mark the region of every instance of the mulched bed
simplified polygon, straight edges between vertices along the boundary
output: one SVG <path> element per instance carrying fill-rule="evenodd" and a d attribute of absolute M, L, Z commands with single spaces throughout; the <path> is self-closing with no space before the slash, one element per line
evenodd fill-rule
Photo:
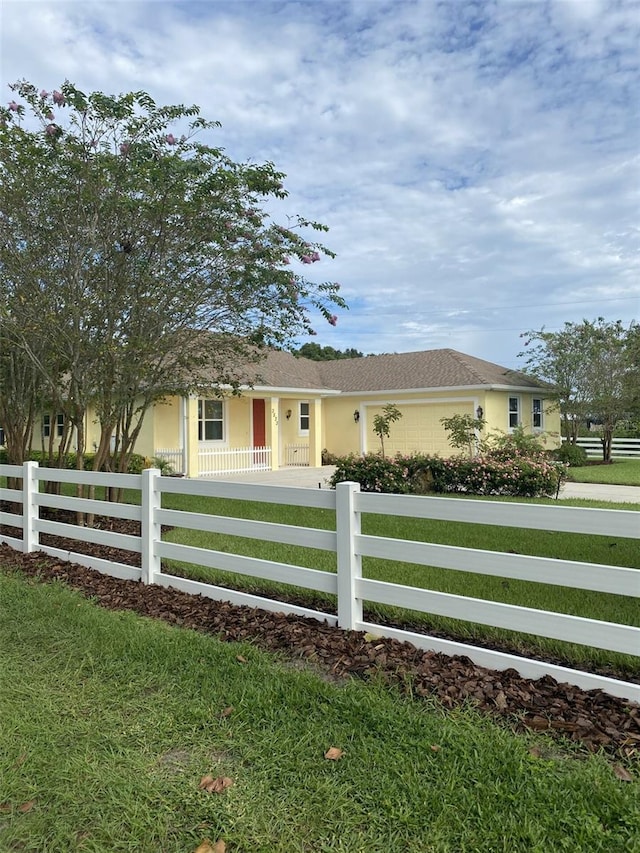
<path fill-rule="evenodd" d="M 413 697 L 435 697 L 446 709 L 472 703 L 476 708 L 510 725 L 512 729 L 543 731 L 557 738 L 565 738 L 591 751 L 601 751 L 633 761 L 640 757 L 640 705 L 612 697 L 599 690 L 585 691 L 567 684 L 560 684 L 548 676 L 535 681 L 521 677 L 515 670 L 495 671 L 474 665 L 467 657 L 452 657 L 416 649 L 413 645 L 390 639 L 369 639 L 361 632 L 345 631 L 311 619 L 238 606 L 172 590 L 119 579 L 38 553 L 26 555 L 0 544 L 0 565 L 4 571 L 17 571 L 44 582 L 61 581 L 78 590 L 104 608 L 126 610 L 213 635 L 223 641 L 247 641 L 267 651 L 283 654 L 290 660 L 307 661 L 331 678 L 355 677 L 381 679 Z M 84 549 L 103 557 L 116 550 L 84 545 Z M 110 557 L 121 562 L 135 562 L 123 559 L 125 552 L 118 551 Z M 71 548 L 69 541 L 57 538 L 56 547 Z M 55 537 L 42 537 L 53 546 Z"/>

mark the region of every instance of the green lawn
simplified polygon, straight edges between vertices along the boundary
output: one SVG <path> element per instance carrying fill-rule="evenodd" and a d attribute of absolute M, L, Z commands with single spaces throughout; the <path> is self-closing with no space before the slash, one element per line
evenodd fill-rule
<path fill-rule="evenodd" d="M 515 735 L 471 710 L 443 712 L 437 704 L 400 698 L 393 690 L 359 682 L 332 683 L 246 645 L 222 644 L 217 639 L 124 613 L 106 612 L 60 584 L 44 585 L 0 573 L 0 847 L 2 851 L 119 853 L 192 853 L 204 838 L 226 841 L 228 853 L 291 853 L 307 851 L 442 853 L 582 851 L 609 853 L 637 851 L 640 834 L 640 782 L 620 782 L 603 756 L 579 754 L 539 735 Z M 230 777 L 234 785 L 219 795 L 198 790 L 199 780 L 205 775 Z M 324 760 L 324 753 L 331 745 L 346 752 L 338 762 Z"/>
<path fill-rule="evenodd" d="M 575 482 L 598 483 L 620 485 L 640 486 L 640 458 L 635 459 L 616 459 L 610 465 L 595 464 L 569 469 L 568 479 Z"/>

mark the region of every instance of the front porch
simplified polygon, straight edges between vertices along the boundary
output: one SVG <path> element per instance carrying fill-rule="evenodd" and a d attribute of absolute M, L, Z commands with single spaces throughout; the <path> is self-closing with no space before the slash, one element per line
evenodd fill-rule
<path fill-rule="evenodd" d="M 153 455 L 169 464 L 175 473 L 191 477 L 204 477 L 276 470 L 286 468 L 320 467 L 322 454 L 322 402 L 320 398 L 244 396 L 211 399 L 199 398 L 183 398 L 178 406 L 173 404 L 170 411 L 160 406 L 157 411 L 158 421 L 166 423 L 168 416 L 175 422 L 172 430 L 165 429 L 164 435 L 180 439 L 173 446 L 164 441 L 159 430 L 155 431 Z"/>

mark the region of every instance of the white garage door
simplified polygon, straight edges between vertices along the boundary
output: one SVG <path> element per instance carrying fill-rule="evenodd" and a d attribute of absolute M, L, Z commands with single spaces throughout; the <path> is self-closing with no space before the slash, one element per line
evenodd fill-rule
<path fill-rule="evenodd" d="M 444 456 L 449 456 L 454 452 L 448 443 L 447 434 L 439 419 L 449 417 L 455 414 L 467 414 L 474 416 L 474 401 L 450 403 L 402 403 L 397 405 L 403 417 L 390 425 L 390 436 L 384 440 L 385 455 L 392 456 L 398 453 L 406 454 L 416 451 Z M 366 452 L 375 452 L 380 450 L 380 440 L 373 430 L 373 418 L 378 414 L 383 414 L 383 406 L 366 406 Z"/>

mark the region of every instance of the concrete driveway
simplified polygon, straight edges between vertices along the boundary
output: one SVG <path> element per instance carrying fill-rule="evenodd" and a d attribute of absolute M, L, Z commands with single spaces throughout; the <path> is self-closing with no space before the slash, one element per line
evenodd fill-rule
<path fill-rule="evenodd" d="M 324 466 L 319 468 L 301 467 L 295 467 L 283 468 L 276 471 L 260 471 L 234 475 L 224 475 L 214 478 L 227 481 L 306 488 L 328 488 L 327 481 L 335 471 L 335 466 Z M 582 483 L 567 483 L 561 488 L 560 498 L 571 498 L 600 500 L 618 502 L 640 503 L 640 486 L 622 486 Z"/>

